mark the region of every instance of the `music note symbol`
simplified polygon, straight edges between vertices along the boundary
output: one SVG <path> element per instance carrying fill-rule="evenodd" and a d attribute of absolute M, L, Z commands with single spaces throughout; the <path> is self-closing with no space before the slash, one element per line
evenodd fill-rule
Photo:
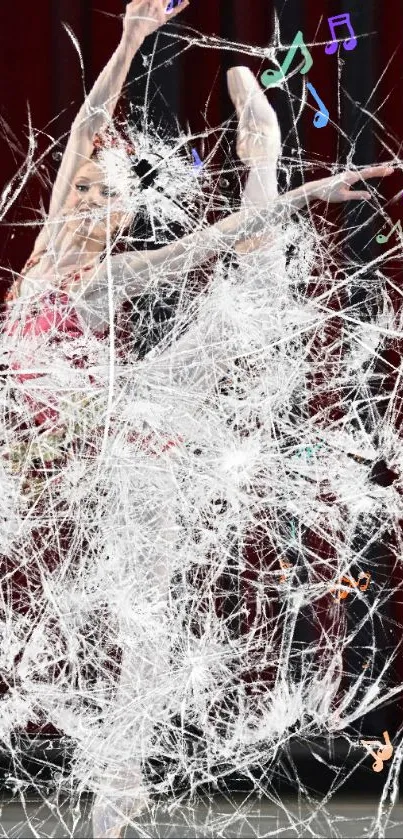
<path fill-rule="evenodd" d="M 316 443 L 311 446 L 305 446 L 303 449 L 296 453 L 296 457 L 300 458 L 304 455 L 308 463 L 313 457 L 315 450 L 319 450 L 323 448 L 323 444 Z"/>
<path fill-rule="evenodd" d="M 177 0 L 170 0 L 169 4 L 168 5 L 165 10 L 165 14 L 170 14 L 175 8 L 175 6 L 179 6 L 183 1 L 184 0 L 179 0 L 177 3 Z"/>
<path fill-rule="evenodd" d="M 393 751 L 393 747 L 390 740 L 388 732 L 384 730 L 383 735 L 385 741 L 385 745 L 377 741 L 370 741 L 360 740 L 361 744 L 366 748 L 369 754 L 376 760 L 372 766 L 373 771 L 378 772 L 382 771 L 384 767 L 383 764 L 392 757 Z M 373 752 L 373 746 L 378 746 L 380 747 L 377 752 Z"/>
<path fill-rule="evenodd" d="M 359 591 L 365 591 L 368 589 L 370 582 L 371 578 L 371 574 L 367 572 L 360 572 L 359 576 L 358 577 L 357 583 Z M 365 578 L 366 581 L 365 581 L 362 586 L 359 582 L 360 578 L 362 580 Z"/>
<path fill-rule="evenodd" d="M 392 228 L 390 231 L 388 235 L 380 234 L 377 235 L 376 240 L 377 243 L 382 244 L 388 242 L 392 234 L 395 230 L 399 231 L 401 236 L 403 236 L 403 234 L 400 219 Z"/>
<path fill-rule="evenodd" d="M 367 590 L 370 584 L 371 574 L 367 572 L 360 572 L 357 581 L 350 577 L 346 575 L 342 576 L 339 581 L 341 585 L 349 586 L 351 588 L 357 588 L 363 592 Z M 350 591 L 341 589 L 337 591 L 337 596 L 339 600 L 346 599 L 350 593 Z M 365 581 L 361 586 L 360 582 L 360 578 L 362 581 L 365 577 Z M 336 592 L 336 589 L 331 589 L 330 593 Z"/>
<path fill-rule="evenodd" d="M 345 13 L 328 18 L 329 27 L 331 31 L 332 39 L 325 48 L 325 52 L 329 55 L 335 53 L 338 49 L 339 45 L 335 31 L 337 26 L 346 25 L 350 33 L 350 37 L 343 41 L 343 46 L 345 50 L 350 51 L 356 47 L 357 43 L 357 39 L 350 20 L 350 13 Z"/>
<path fill-rule="evenodd" d="M 286 561 L 280 559 L 280 565 L 281 569 L 286 571 L 287 573 L 290 568 L 293 568 L 293 564 Z M 279 582 L 282 583 L 287 581 L 287 576 L 286 574 L 281 576 Z"/>
<path fill-rule="evenodd" d="M 329 118 L 329 112 L 325 105 L 318 95 L 315 89 L 311 83 L 307 82 L 307 87 L 316 101 L 319 106 L 320 110 L 316 112 L 314 116 L 313 123 L 316 128 L 320 128 L 324 127 L 328 124 Z"/>
<path fill-rule="evenodd" d="M 385 741 L 385 745 L 381 745 L 381 747 L 377 754 L 379 758 L 383 761 L 389 760 L 392 756 L 394 750 L 390 740 L 388 732 L 384 730 L 383 735 Z"/>
<path fill-rule="evenodd" d="M 194 149 L 192 149 L 192 155 L 194 163 L 195 168 L 201 168 L 203 165 L 203 163 L 198 155 L 197 151 Z"/>
<path fill-rule="evenodd" d="M 263 72 L 261 76 L 261 81 L 265 88 L 284 80 L 287 72 L 293 60 L 298 49 L 300 49 L 304 59 L 304 63 L 300 69 L 301 74 L 306 74 L 311 68 L 313 64 L 313 60 L 309 51 L 304 42 L 302 31 L 298 31 L 279 70 L 272 70 L 270 69 Z"/>

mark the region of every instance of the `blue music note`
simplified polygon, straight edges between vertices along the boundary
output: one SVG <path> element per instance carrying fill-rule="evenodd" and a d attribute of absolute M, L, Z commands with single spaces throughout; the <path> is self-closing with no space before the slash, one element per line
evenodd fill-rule
<path fill-rule="evenodd" d="M 199 169 L 200 168 L 203 166 L 203 163 L 198 155 L 197 151 L 194 149 L 192 149 L 192 155 L 194 163 L 195 168 Z"/>
<path fill-rule="evenodd" d="M 170 0 L 169 4 L 168 5 L 165 10 L 165 14 L 169 14 L 174 11 L 175 7 L 179 6 L 184 1 L 182 0 Z"/>
<path fill-rule="evenodd" d="M 329 118 L 329 112 L 325 105 L 318 95 L 315 89 L 311 83 L 307 82 L 307 87 L 319 106 L 320 110 L 316 112 L 313 121 L 313 123 L 316 128 L 320 128 L 324 127 L 328 124 Z"/>

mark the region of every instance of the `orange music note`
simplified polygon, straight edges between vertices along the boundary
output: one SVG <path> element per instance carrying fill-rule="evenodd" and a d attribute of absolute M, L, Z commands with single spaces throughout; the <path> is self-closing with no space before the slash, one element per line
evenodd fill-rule
<path fill-rule="evenodd" d="M 384 767 L 383 764 L 392 757 L 393 751 L 393 747 L 390 740 L 388 732 L 384 730 L 383 735 L 385 741 L 385 745 L 378 741 L 370 741 L 360 740 L 361 744 L 366 748 L 368 752 L 374 759 L 374 763 L 372 766 L 373 771 L 378 772 L 382 771 Z M 373 746 L 378 746 L 380 747 L 377 752 L 373 752 Z"/>
<path fill-rule="evenodd" d="M 394 750 L 390 740 L 388 732 L 384 730 L 383 735 L 385 741 L 385 745 L 381 747 L 377 754 L 381 760 L 385 761 L 389 760 L 392 756 Z"/>
<path fill-rule="evenodd" d="M 362 585 L 358 584 L 358 587 L 360 591 L 366 591 L 368 588 L 370 583 L 371 575 L 370 573 L 366 572 L 360 572 L 358 579 L 358 581 L 361 577 L 361 579 L 366 578 L 366 582 Z"/>
<path fill-rule="evenodd" d="M 293 564 L 283 560 L 280 560 L 280 568 L 284 570 L 289 569 L 293 567 Z M 282 583 L 287 581 L 287 575 L 282 575 L 280 578 L 279 582 Z"/>
<path fill-rule="evenodd" d="M 350 586 L 350 588 L 357 588 L 361 591 L 365 591 L 368 589 L 371 577 L 371 575 L 367 572 L 360 572 L 357 581 L 350 577 L 345 575 L 341 577 L 339 581 L 341 585 Z M 351 592 L 347 590 L 339 590 L 334 588 L 329 591 L 333 594 L 337 590 L 337 596 L 339 600 L 346 599 Z M 359 581 L 365 577 L 365 581 L 362 586 Z"/>

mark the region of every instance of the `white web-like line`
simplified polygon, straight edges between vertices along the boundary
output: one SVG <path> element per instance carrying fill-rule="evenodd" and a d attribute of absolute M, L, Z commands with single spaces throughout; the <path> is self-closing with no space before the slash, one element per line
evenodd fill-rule
<path fill-rule="evenodd" d="M 21 386 L 6 372 L 1 386 L 1 552 L 4 558 L 2 579 L 0 673 L 8 688 L 0 702 L 0 743 L 12 752 L 14 769 L 7 780 L 23 803 L 29 786 L 46 802 L 49 788 L 23 770 L 15 731 L 46 721 L 67 737 L 74 759 L 53 776 L 54 804 L 62 818 L 64 794 L 78 801 L 86 789 L 113 796 L 115 773 L 143 774 L 155 798 L 139 836 L 156 830 L 155 802 L 164 802 L 171 820 L 179 808 L 190 832 L 196 823 L 204 835 L 229 835 L 246 823 L 252 835 L 282 835 L 278 824 L 262 834 L 254 811 L 256 790 L 280 809 L 297 835 L 319 835 L 319 822 L 330 830 L 332 796 L 343 788 L 356 762 L 367 760 L 359 721 L 369 712 L 384 707 L 402 691 L 392 672 L 401 651 L 398 622 L 387 610 L 402 586 L 377 547 L 394 535 L 395 566 L 400 569 L 403 455 L 398 428 L 400 371 L 384 411 L 379 362 L 383 347 L 397 345 L 402 333 L 402 314 L 391 301 L 399 290 L 386 271 L 401 258 L 401 240 L 377 247 L 373 260 L 343 255 L 359 226 L 377 234 L 387 219 L 381 195 L 372 187 L 371 210 L 330 223 L 319 211 L 281 215 L 271 246 L 245 255 L 230 252 L 189 279 L 185 270 L 168 329 L 153 332 L 157 348 L 143 356 L 137 342 L 149 339 L 152 309 L 172 295 L 173 285 L 153 277 L 133 327 L 133 311 L 118 315 L 128 334 L 124 356 L 115 349 L 111 363 L 110 344 L 90 334 L 51 346 L 39 336 L 34 347 L 34 368 L 49 375 Z M 190 153 L 200 138 L 168 134 L 143 114 L 125 124 L 125 134 L 157 170 L 155 184 L 133 202 L 126 169 L 112 170 L 113 158 L 103 160 L 130 207 L 150 220 L 153 241 L 171 241 L 176 224 L 185 235 L 214 214 L 237 210 L 239 202 L 218 184 L 222 171 L 212 155 L 196 173 Z M 300 778 L 289 747 L 293 739 L 308 743 L 337 734 L 345 735 L 348 761 L 336 770 L 328 793 L 320 802 Z M 367 835 L 385 830 L 396 798 L 401 757 L 400 730 L 394 734 L 394 755 L 385 766 L 379 809 Z M 57 404 L 65 431 L 60 441 L 33 423 L 26 396 Z M 313 160 L 299 147 L 296 155 L 283 154 L 280 165 L 288 184 L 296 170 L 305 177 L 319 164 L 334 174 L 341 164 Z M 240 802 L 227 791 L 219 808 L 213 807 L 215 783 L 236 773 L 253 780 L 253 791 Z M 274 792 L 273 781 L 283 774 L 303 793 L 306 811 L 297 812 Z M 18 200 L 23 178 L 37 175 L 33 130 L 27 162 L 5 196 L 5 209 Z M 367 104 L 362 109 L 398 166 L 397 143 Z M 198 347 L 191 360 L 176 350 L 176 338 L 195 328 Z M 18 609 L 9 592 L 17 570 L 31 579 Z M 370 479 L 371 468 L 383 460 L 395 477 L 386 487 Z M 340 588 L 343 575 L 356 580 L 364 572 L 372 575 L 368 590 Z M 200 47 L 232 49 L 232 43 L 197 37 Z M 34 836 L 47 836 L 46 817 L 30 820 Z M 80 811 L 78 804 L 65 821 L 66 835 L 73 835 Z M 366 294 L 365 303 L 355 304 L 348 292 L 357 282 Z M 236 183 L 241 167 L 227 158 L 224 168 Z M 178 52 L 196 43 L 195 34 L 178 38 Z M 388 647 L 378 650 L 377 624 L 387 633 Z M 2 337 L 1 361 L 6 371 L 10 343 Z M 206 385 L 197 372 L 203 364 L 214 370 Z M 206 335 L 221 347 L 217 366 Z M 349 138 L 348 162 L 353 166 L 356 138 Z M 71 358 L 86 355 L 86 367 L 72 367 Z M 331 757 L 317 748 L 317 759 L 332 767 Z M 301 618 L 310 638 L 297 641 Z M 268 51 L 245 47 L 245 53 L 266 56 Z M 162 757 L 166 768 L 159 777 L 154 768 Z M 345 664 L 350 649 L 354 649 L 356 665 Z M 126 670 L 119 666 L 119 649 L 126 657 Z M 220 136 L 221 130 L 208 129 L 205 137 Z M 346 617 L 354 601 L 355 620 Z"/>

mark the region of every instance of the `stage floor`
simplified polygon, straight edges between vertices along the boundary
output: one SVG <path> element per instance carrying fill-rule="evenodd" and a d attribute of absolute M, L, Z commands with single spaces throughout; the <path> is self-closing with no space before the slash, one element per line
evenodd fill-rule
<path fill-rule="evenodd" d="M 337 798 L 322 807 L 319 800 L 308 805 L 293 798 L 284 798 L 280 806 L 251 794 L 216 795 L 197 803 L 176 804 L 173 800 L 153 807 L 152 815 L 144 813 L 134 826 L 126 828 L 126 839 L 149 837 L 156 839 L 249 839 L 278 836 L 282 839 L 304 839 L 308 837 L 351 839 L 366 837 L 400 839 L 403 835 L 403 800 L 392 809 L 386 830 L 382 832 L 382 822 L 376 823 L 378 802 L 371 798 Z M 90 798 L 81 799 L 80 812 L 74 813 L 66 800 L 62 804 L 54 797 L 42 802 L 31 797 L 24 803 L 8 803 L 4 797 L 0 802 L 1 807 L 0 824 L 0 836 L 9 839 L 29 839 L 46 837 L 83 839 L 91 835 L 89 820 Z"/>

